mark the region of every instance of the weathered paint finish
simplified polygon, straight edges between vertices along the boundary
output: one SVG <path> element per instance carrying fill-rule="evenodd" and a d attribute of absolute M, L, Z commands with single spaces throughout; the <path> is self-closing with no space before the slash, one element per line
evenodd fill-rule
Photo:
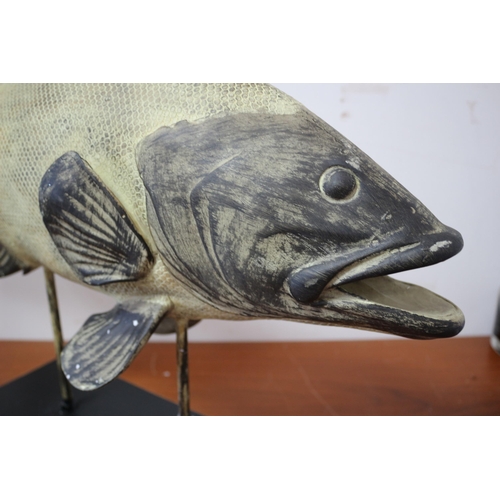
<path fill-rule="evenodd" d="M 347 147 L 345 139 L 318 119 L 305 112 L 285 117 L 262 114 L 215 117 L 195 123 L 182 122 L 172 127 L 159 129 L 145 139 L 138 149 L 138 166 L 147 190 L 148 215 L 156 245 L 169 270 L 197 296 L 218 307 L 248 317 L 288 317 L 322 322 L 361 325 L 415 338 L 455 335 L 461 327 L 460 321 L 454 326 L 452 317 L 432 317 L 426 328 L 413 312 L 397 313 L 397 319 L 386 321 L 396 313 L 387 303 L 382 309 L 358 295 L 358 312 L 353 314 L 355 295 L 337 287 L 353 281 L 433 264 L 459 252 L 463 243 L 459 233 L 443 225 L 413 196 L 355 146 Z M 333 284 L 338 295 L 322 296 L 323 292 Z M 391 293 L 390 281 L 384 283 L 384 294 Z M 341 301 L 352 303 L 346 314 Z M 426 293 L 408 284 L 417 295 Z M 427 304 L 442 300 L 434 296 Z"/>
<path fill-rule="evenodd" d="M 144 84 L 118 85 L 62 84 L 58 85 L 0 85 L 0 276 L 22 268 L 44 267 L 63 276 L 114 296 L 120 304 L 110 312 L 91 317 L 63 351 L 63 367 L 71 383 L 82 389 L 93 389 L 113 379 L 127 366 L 155 329 L 171 332 L 175 324 L 207 318 L 231 319 L 276 318 L 371 329 L 413 338 L 441 338 L 457 334 L 463 326 L 463 315 L 456 306 L 427 290 L 386 277 L 390 273 L 434 264 L 455 255 L 463 246 L 458 232 L 440 223 L 419 201 L 347 139 L 291 98 L 270 86 L 258 84 Z"/>

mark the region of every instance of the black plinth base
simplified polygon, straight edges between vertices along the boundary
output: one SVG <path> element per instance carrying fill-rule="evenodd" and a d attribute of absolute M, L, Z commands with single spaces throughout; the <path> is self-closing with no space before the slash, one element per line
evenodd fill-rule
<path fill-rule="evenodd" d="M 178 405 L 156 396 L 121 380 L 116 380 L 105 386 L 95 391 L 87 392 L 72 389 L 74 401 L 72 411 L 61 410 L 61 399 L 59 389 L 56 363 L 53 362 L 0 388 L 0 415 L 6 416 L 37 415 L 53 415 L 118 416 L 122 415 L 141 416 L 173 416 L 178 414 Z"/>

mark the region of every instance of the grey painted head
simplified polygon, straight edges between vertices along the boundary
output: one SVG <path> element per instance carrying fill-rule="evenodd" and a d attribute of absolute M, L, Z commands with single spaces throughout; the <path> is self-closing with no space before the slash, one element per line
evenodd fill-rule
<path fill-rule="evenodd" d="M 181 122 L 170 128 L 161 128 L 143 140 L 138 149 L 139 169 L 148 193 L 148 217 L 157 246 L 167 266 L 194 294 L 218 308 L 254 317 L 278 317 L 380 330 L 414 338 L 430 338 L 456 335 L 463 327 L 463 315 L 454 305 L 424 289 L 379 276 L 441 262 L 459 252 L 463 244 L 460 234 L 443 225 L 415 198 L 371 159 L 324 122 L 305 110 L 295 115 L 242 114 L 209 118 L 196 123 Z"/>

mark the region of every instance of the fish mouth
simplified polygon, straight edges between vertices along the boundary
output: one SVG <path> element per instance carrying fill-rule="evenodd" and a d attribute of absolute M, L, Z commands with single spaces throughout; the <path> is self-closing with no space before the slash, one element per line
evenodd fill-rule
<path fill-rule="evenodd" d="M 451 302 L 422 287 L 396 280 L 386 275 L 436 264 L 454 256 L 463 248 L 463 239 L 455 229 L 444 226 L 444 230 L 421 237 L 415 242 L 397 245 L 389 243 L 379 246 L 378 250 L 366 249 L 355 252 L 350 259 L 323 261 L 298 270 L 291 274 L 286 285 L 291 296 L 302 306 L 306 306 L 318 312 L 320 321 L 328 322 L 328 309 L 334 316 L 341 315 L 343 325 L 375 330 L 411 338 L 427 339 L 452 337 L 462 330 L 465 320 L 462 312 Z"/>

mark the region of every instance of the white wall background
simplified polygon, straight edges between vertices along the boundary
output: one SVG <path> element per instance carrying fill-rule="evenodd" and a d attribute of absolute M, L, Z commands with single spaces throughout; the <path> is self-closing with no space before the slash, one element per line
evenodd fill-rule
<path fill-rule="evenodd" d="M 497 255 L 500 242 L 500 85 L 488 84 L 416 85 L 398 84 L 274 84 L 301 102 L 361 148 L 422 201 L 442 222 L 459 230 L 465 239 L 464 251 L 449 261 L 427 268 L 399 274 L 398 278 L 424 286 L 456 303 L 465 313 L 466 325 L 462 335 L 489 335 L 492 329 L 500 283 L 500 259 Z M 44 287 L 43 274 L 40 269 L 26 276 L 14 275 L 0 280 L 0 339 L 51 340 L 50 322 Z M 301 324 L 283 321 L 259 321 L 235 322 L 204 320 L 189 333 L 191 341 L 258 341 L 393 338 L 380 334 L 340 328 Z M 64 336 L 69 339 L 90 315 L 110 309 L 114 305 L 111 298 L 58 277 L 57 281 Z M 155 336 L 152 340 L 173 341 L 173 336 Z"/>

